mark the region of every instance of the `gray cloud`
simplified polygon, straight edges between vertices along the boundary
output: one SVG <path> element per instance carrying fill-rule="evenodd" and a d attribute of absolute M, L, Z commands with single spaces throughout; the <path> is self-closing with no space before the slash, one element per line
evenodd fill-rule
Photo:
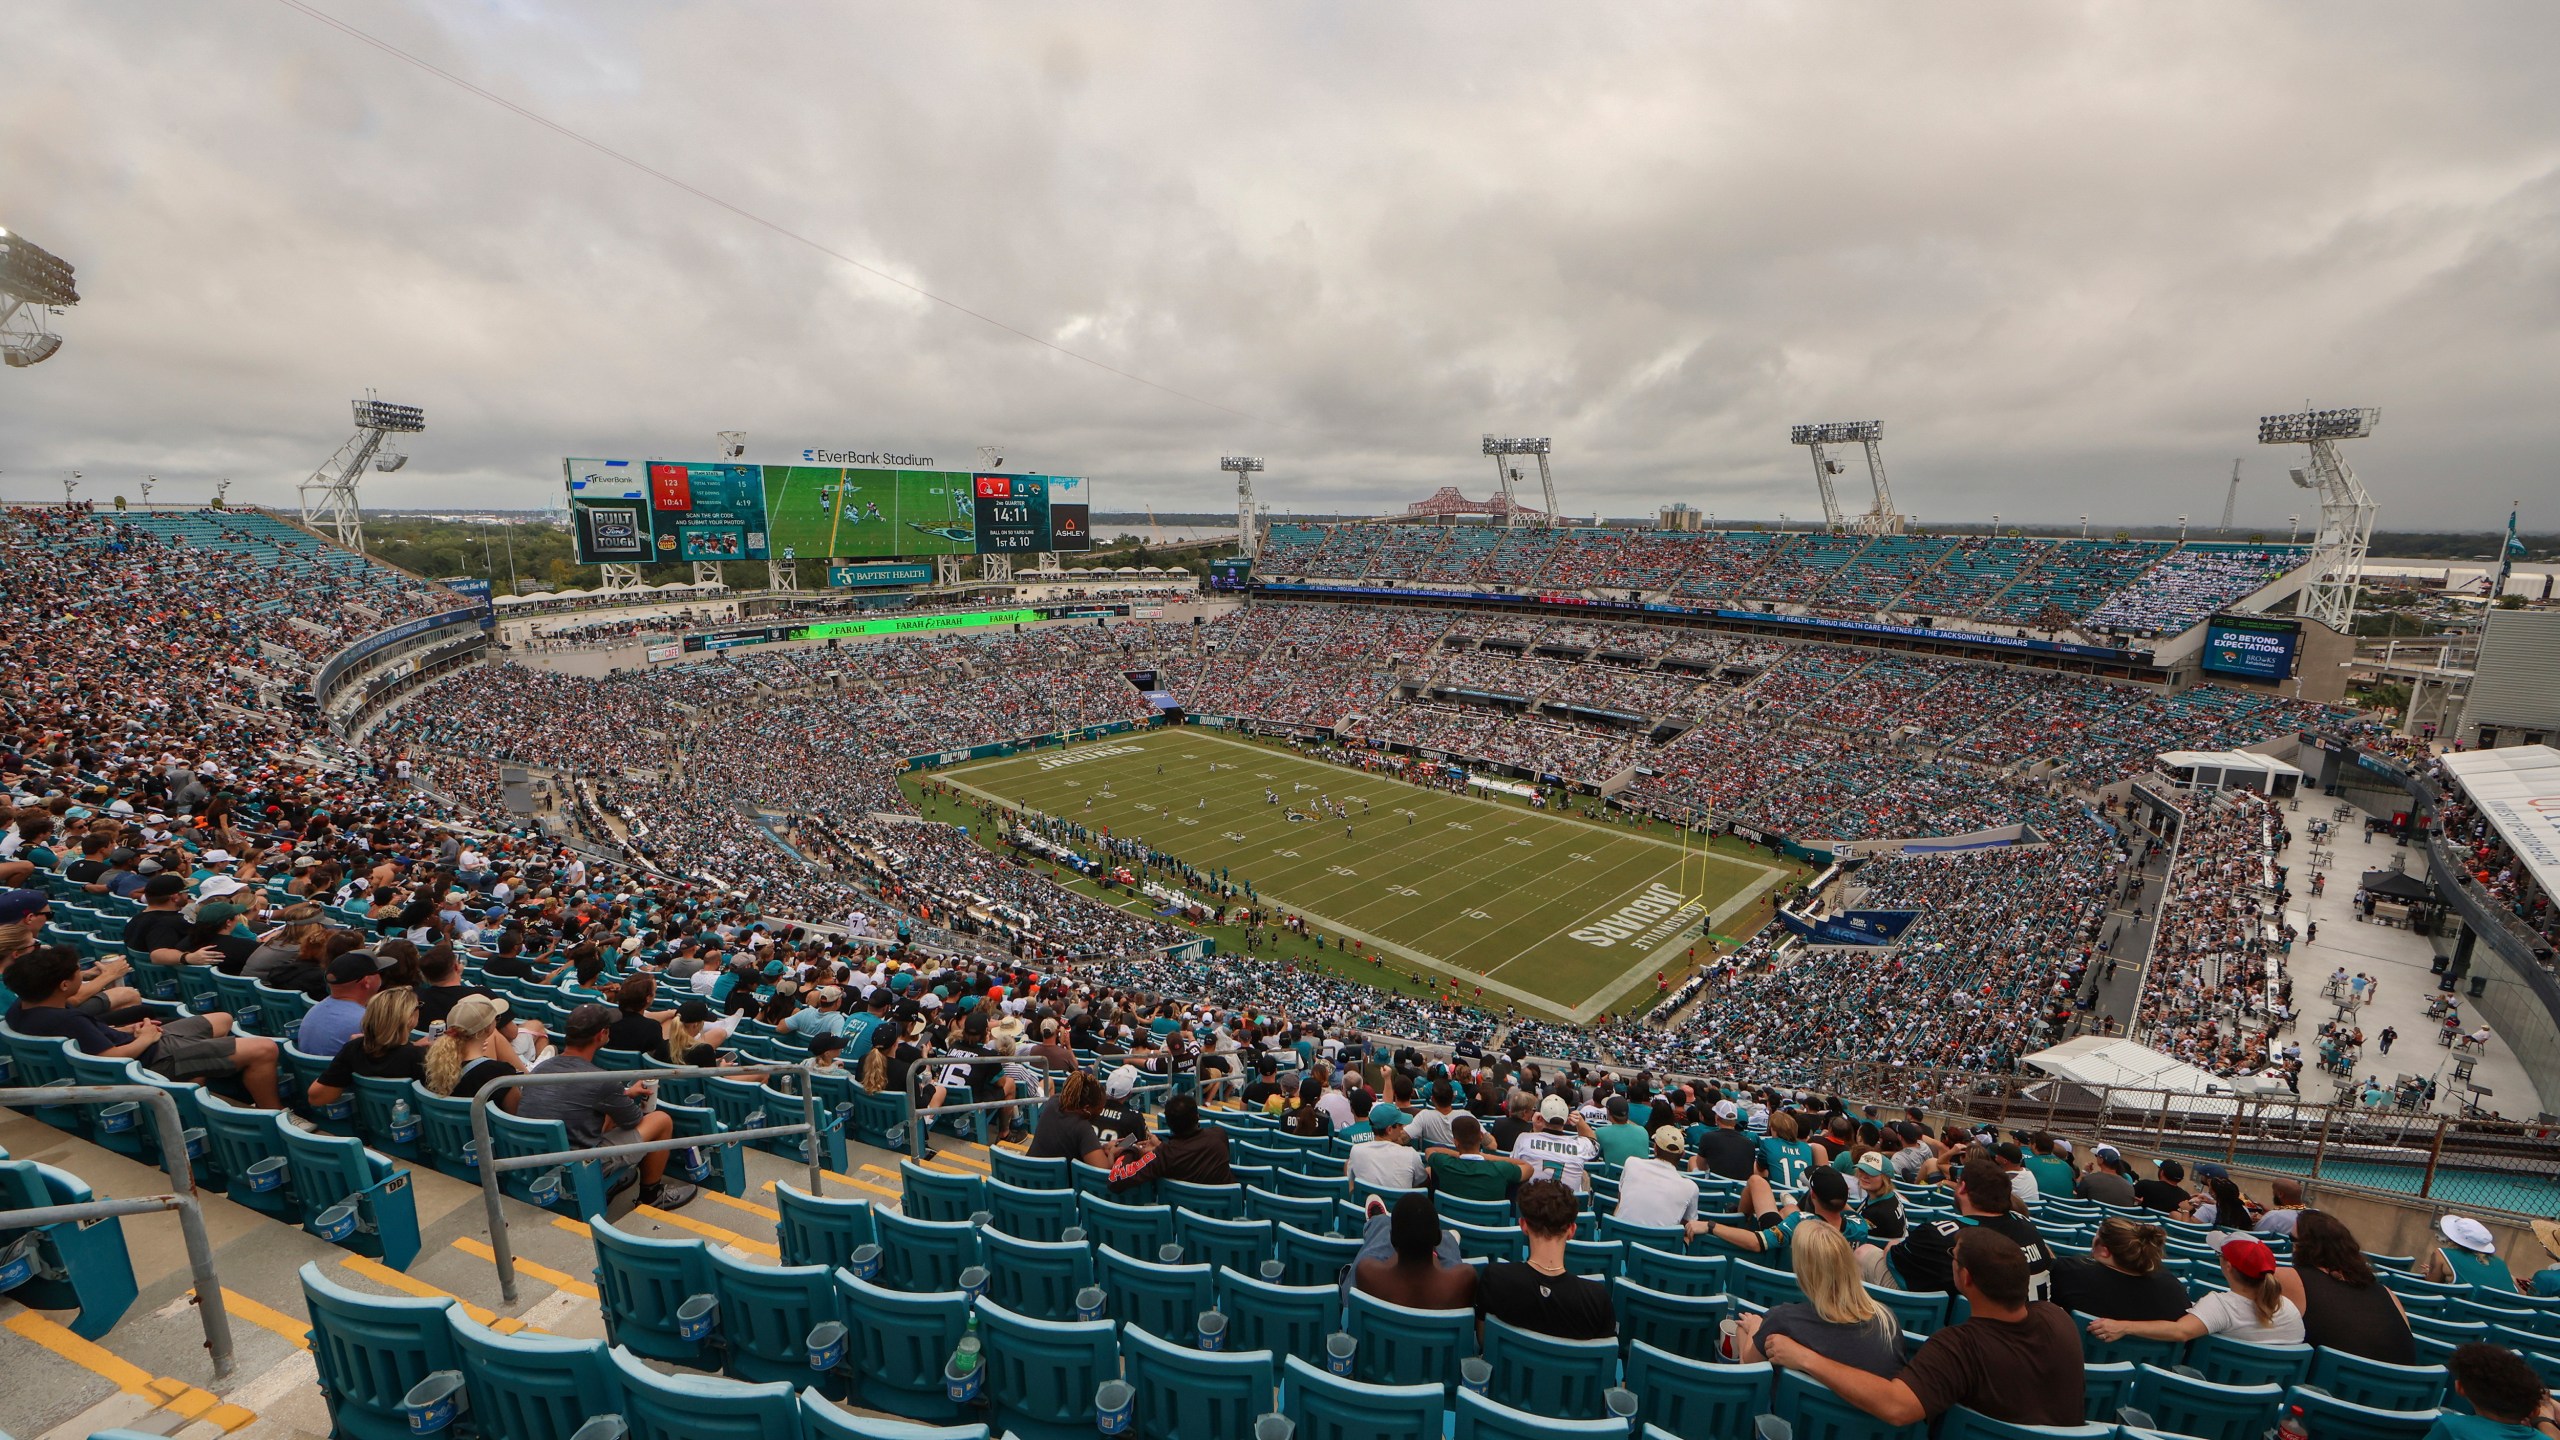
<path fill-rule="evenodd" d="M 1105 508 L 1217 506 L 1219 452 L 1260 450 L 1275 506 L 1389 508 L 1443 483 L 1488 487 L 1479 432 L 1552 433 L 1567 508 L 1630 515 L 1678 498 L 1738 517 L 1813 509 L 1792 421 L 1883 417 L 1898 497 L 1926 520 L 2217 515 L 2231 456 L 2248 456 L 2243 523 L 2274 527 L 2303 505 L 2252 442 L 2256 415 L 2302 402 L 2382 405 L 2384 425 L 2356 454 L 2392 525 L 2496 523 L 2513 497 L 2548 496 L 2560 293 L 2560 100 L 2546 81 L 2560 16 L 2545 5 L 1135 6 L 327 5 L 350 22 L 783 226 L 1066 347 L 1242 413 L 1243 419 L 1111 376 L 920 299 L 606 159 L 278 5 L 20 1 L 10 25 L 22 80 L 0 95 L 0 219 L 77 262 L 85 296 L 55 361 L 0 376 L 0 490 L 39 497 L 75 466 L 105 495 L 152 470 L 180 495 L 229 474 L 239 497 L 277 504 L 340 440 L 344 400 L 368 384 L 430 412 L 411 466 L 368 487 L 375 503 L 548 504 L 562 454 L 703 455 L 716 428 L 747 428 L 758 459 L 821 443 L 891 446 L 961 459 L 985 441 L 1032 465 L 1094 475 Z"/>

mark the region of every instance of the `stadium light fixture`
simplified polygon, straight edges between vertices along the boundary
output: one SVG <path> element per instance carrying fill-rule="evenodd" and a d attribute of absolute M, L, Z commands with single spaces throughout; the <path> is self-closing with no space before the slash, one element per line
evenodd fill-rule
<path fill-rule="evenodd" d="M 2080 539 L 2086 541 L 2088 537 L 2088 528 L 2089 516 L 2083 514 L 2080 518 Z"/>
<path fill-rule="evenodd" d="M 2189 517 L 2183 513 L 2178 517 L 2179 529 L 2179 544 L 2184 545 L 2187 540 Z"/>
<path fill-rule="evenodd" d="M 68 473 L 63 480 L 66 510 L 73 504 L 76 491 L 83 478 L 82 472 L 74 470 Z"/>
<path fill-rule="evenodd" d="M 21 236 L 0 228 L 0 362 L 11 368 L 25 368 L 47 361 L 62 348 L 63 341 L 48 328 L 48 317 L 79 303 L 72 265 Z"/>
<path fill-rule="evenodd" d="M 2299 523 L 2300 517 L 2298 513 L 2288 516 L 2288 545 L 2299 543 Z"/>
<path fill-rule="evenodd" d="M 1997 538 L 1999 534 L 2001 517 L 2000 512 L 1992 512 L 1991 519 L 1991 538 Z"/>
<path fill-rule="evenodd" d="M 1258 555 L 1259 528 L 1256 523 L 1251 475 L 1265 470 L 1264 462 L 1259 456 L 1221 456 L 1220 465 L 1221 471 L 1237 475 L 1239 552 L 1250 558 Z"/>

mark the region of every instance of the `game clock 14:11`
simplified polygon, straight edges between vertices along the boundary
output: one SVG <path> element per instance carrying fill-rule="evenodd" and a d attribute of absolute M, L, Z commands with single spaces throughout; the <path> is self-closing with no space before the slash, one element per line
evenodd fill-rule
<path fill-rule="evenodd" d="M 1051 548 L 1047 485 L 1041 477 L 979 474 L 973 477 L 974 546 L 979 553 L 1034 553 Z"/>

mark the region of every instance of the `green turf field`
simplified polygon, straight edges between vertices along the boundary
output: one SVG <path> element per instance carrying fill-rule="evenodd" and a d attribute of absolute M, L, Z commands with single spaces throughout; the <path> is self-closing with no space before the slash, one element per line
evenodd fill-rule
<path fill-rule="evenodd" d="M 1505 999 L 1576 1021 L 1593 1019 L 1621 992 L 1678 963 L 1703 930 L 1747 908 L 1788 873 L 1775 865 L 1725 854 L 1706 854 L 1625 827 L 1407 785 L 1194 727 L 1131 734 L 952 768 L 935 777 L 965 792 L 1144 841 L 1206 872 L 1221 868 L 1254 886 L 1263 901 L 1304 915 L 1320 927 L 1484 989 L 1489 1003 Z M 1351 811 L 1349 820 L 1321 812 L 1319 796 Z"/>

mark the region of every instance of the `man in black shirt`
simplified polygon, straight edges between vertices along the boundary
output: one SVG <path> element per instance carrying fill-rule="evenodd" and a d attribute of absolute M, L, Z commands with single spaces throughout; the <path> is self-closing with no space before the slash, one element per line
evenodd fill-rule
<path fill-rule="evenodd" d="M 1885 1253 L 1897 1287 L 1914 1291 L 1955 1293 L 1953 1262 L 1957 1244 L 1969 1230 L 1980 1228 L 2007 1236 L 2025 1255 L 2029 1273 L 2029 1299 L 2047 1300 L 2053 1254 L 2032 1222 L 2012 1210 L 2010 1180 L 1994 1161 L 1978 1153 L 1966 1162 L 1956 1186 L 1957 1217 L 1935 1219 L 1913 1224 L 1908 1237 Z"/>
<path fill-rule="evenodd" d="M 448 946 L 439 945 L 427 951 L 420 959 L 422 984 L 417 990 L 419 1008 L 417 1023 L 423 1028 L 447 1019 L 453 1007 L 463 998 L 473 995 L 492 996 L 493 992 L 463 982 L 458 955 Z"/>
<path fill-rule="evenodd" d="M 145 911 L 128 919 L 122 939 L 127 956 L 164 965 L 193 964 L 212 965 L 223 959 L 223 951 L 209 944 L 194 944 L 196 926 L 180 912 L 187 893 L 186 881 L 175 874 L 154 875 L 142 888 Z"/>
<path fill-rule="evenodd" d="M 1247 1109 L 1260 1110 L 1279 1089 L 1276 1080 L 1276 1061 L 1267 1055 L 1256 1061 L 1254 1080 L 1246 1085 L 1242 1093 L 1242 1100 Z"/>
<path fill-rule="evenodd" d="M 1706 1171 L 1725 1179 L 1747 1181 L 1751 1178 L 1759 1155 L 1758 1142 L 1740 1128 L 1739 1109 L 1731 1099 L 1721 1099 L 1714 1106 L 1715 1125 L 1700 1138 L 1697 1145 L 1699 1159 Z"/>
<path fill-rule="evenodd" d="M 1125 1140 L 1145 1140 L 1149 1133 L 1146 1117 L 1130 1102 L 1141 1077 L 1134 1066 L 1124 1064 L 1113 1071 L 1105 1082 L 1106 1102 L 1092 1118 L 1092 1123 L 1107 1137 Z"/>
<path fill-rule="evenodd" d="M 1530 1255 L 1526 1263 L 1496 1262 L 1484 1266 L 1476 1290 L 1476 1312 L 1524 1330 L 1559 1338 L 1580 1340 L 1613 1338 L 1617 1330 L 1608 1286 L 1571 1273 L 1565 1261 L 1565 1245 L 1574 1233 L 1579 1207 L 1577 1198 L 1558 1180 L 1540 1179 L 1521 1185 L 1515 1202 Z"/>
<path fill-rule="evenodd" d="M 2157 1164 L 2157 1178 L 2137 1181 L 2133 1187 L 2137 1201 L 2145 1209 L 2164 1212 L 2174 1212 L 2184 1206 L 2190 1197 L 2183 1186 L 2185 1171 L 2183 1164 L 2174 1158 L 2163 1157 Z"/>

